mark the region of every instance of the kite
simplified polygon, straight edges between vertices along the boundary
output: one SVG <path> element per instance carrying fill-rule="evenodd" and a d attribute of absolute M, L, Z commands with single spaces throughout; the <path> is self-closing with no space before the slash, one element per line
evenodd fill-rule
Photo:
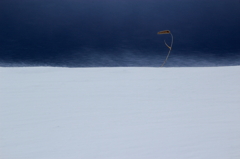
<path fill-rule="evenodd" d="M 168 44 L 167 44 L 165 40 L 164 41 L 165 45 L 169 48 L 169 51 L 167 56 L 165 60 L 161 66 L 162 67 L 163 67 L 167 60 L 169 56 L 172 49 L 173 41 L 173 36 L 171 32 L 169 31 L 171 30 L 162 30 L 164 31 L 160 31 L 156 34 L 170 34 L 172 39 L 170 47 Z"/>

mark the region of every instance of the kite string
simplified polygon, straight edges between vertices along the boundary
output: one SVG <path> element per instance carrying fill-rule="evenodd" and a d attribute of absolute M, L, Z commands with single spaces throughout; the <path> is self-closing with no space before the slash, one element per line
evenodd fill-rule
<path fill-rule="evenodd" d="M 173 36 L 171 32 L 170 32 L 172 40 L 171 42 L 171 46 L 170 47 L 167 45 L 165 41 L 164 41 L 166 45 L 169 49 L 168 55 L 167 56 L 165 60 L 161 66 L 159 67 L 163 67 L 167 60 L 170 54 L 172 48 L 173 42 Z"/>

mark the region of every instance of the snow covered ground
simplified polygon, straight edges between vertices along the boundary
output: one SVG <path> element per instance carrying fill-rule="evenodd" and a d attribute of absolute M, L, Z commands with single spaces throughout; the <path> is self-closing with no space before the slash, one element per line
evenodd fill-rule
<path fill-rule="evenodd" d="M 125 67 L 113 68 L 62 68 L 40 67 L 0 68 L 0 159 L 7 159 L 240 159 L 240 66 L 232 66 L 230 67 L 154 68 L 137 68 Z"/>

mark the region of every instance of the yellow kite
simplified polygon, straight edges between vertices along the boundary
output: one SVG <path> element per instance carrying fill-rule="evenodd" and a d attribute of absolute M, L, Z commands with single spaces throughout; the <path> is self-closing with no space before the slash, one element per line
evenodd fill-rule
<path fill-rule="evenodd" d="M 165 60 L 161 66 L 162 67 L 163 67 L 167 60 L 170 54 L 172 48 L 173 42 L 173 36 L 171 32 L 169 31 L 171 30 L 162 30 L 164 31 L 160 31 L 156 34 L 170 34 L 172 39 L 170 47 L 169 44 L 168 46 L 165 40 L 164 41 L 165 45 L 169 48 L 169 51 L 167 56 Z"/>

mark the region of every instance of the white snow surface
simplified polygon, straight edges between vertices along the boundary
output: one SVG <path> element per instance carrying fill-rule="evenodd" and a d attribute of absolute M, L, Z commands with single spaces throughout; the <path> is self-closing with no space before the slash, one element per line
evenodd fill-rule
<path fill-rule="evenodd" d="M 0 68 L 0 159 L 7 159 L 240 159 L 240 66 L 232 66 L 230 67 L 154 68 L 140 67 L 96 68 L 65 68 L 43 67 Z"/>

